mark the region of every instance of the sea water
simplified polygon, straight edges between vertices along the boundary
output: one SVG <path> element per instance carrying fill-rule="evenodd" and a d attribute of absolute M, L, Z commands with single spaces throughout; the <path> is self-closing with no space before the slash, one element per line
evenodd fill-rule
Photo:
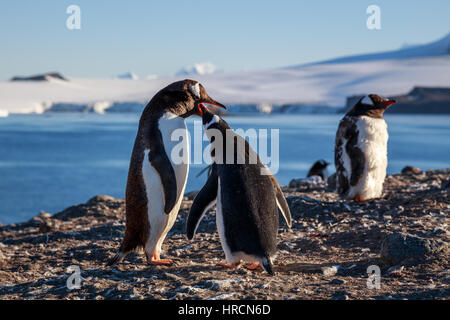
<path fill-rule="evenodd" d="M 96 114 L 62 113 L 37 115 L 10 115 L 6 118 L 0 118 L 0 222 L 5 224 L 27 220 L 42 211 L 56 213 L 72 205 L 86 202 L 92 196 L 103 194 L 124 198 L 129 161 L 138 125 L 139 114 Z M 334 138 L 341 115 L 256 115 L 252 116 L 230 116 L 225 119 L 233 129 L 268 129 L 269 137 L 271 129 L 279 129 L 279 169 L 276 175 L 282 185 L 287 185 L 291 179 L 304 177 L 312 164 L 320 158 L 333 163 Z M 388 173 L 397 173 L 406 165 L 416 166 L 424 170 L 450 167 L 450 115 L 386 115 L 390 136 L 388 146 Z M 201 189 L 208 174 L 197 175 L 207 164 L 191 164 L 186 192 Z M 193 144 L 194 120 L 200 119 L 192 116 L 187 122 Z M 273 152 L 268 141 L 268 156 Z M 329 172 L 334 173 L 334 165 L 330 165 Z M 203 147 L 209 145 L 205 140 Z"/>

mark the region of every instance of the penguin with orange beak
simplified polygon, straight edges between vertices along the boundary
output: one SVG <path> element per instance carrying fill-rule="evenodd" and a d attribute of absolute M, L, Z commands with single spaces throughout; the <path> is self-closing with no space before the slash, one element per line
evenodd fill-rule
<path fill-rule="evenodd" d="M 183 197 L 189 170 L 190 149 L 189 137 L 186 126 L 185 118 L 198 113 L 198 106 L 203 103 L 210 104 L 225 108 L 225 106 L 209 97 L 204 87 L 196 81 L 187 79 L 182 81 L 174 82 L 156 93 L 144 109 L 139 122 L 139 126 L 130 161 L 126 191 L 126 228 L 124 238 L 117 254 L 107 264 L 112 265 L 120 261 L 130 252 L 140 247 L 144 249 L 147 262 L 153 264 L 171 264 L 171 260 L 160 258 L 162 244 L 167 234 L 175 222 Z M 175 146 L 179 147 L 182 142 L 182 151 L 181 159 L 172 159 L 171 153 Z M 172 133 L 176 130 L 183 133 L 182 141 L 171 139 Z"/>
<path fill-rule="evenodd" d="M 336 177 L 337 192 L 342 199 L 348 199 L 358 201 L 364 201 L 376 198 L 381 197 L 383 190 L 383 184 L 386 174 L 386 170 L 388 161 L 387 156 L 387 150 L 388 132 L 386 122 L 382 116 L 389 106 L 395 103 L 395 100 L 387 99 L 375 94 L 371 94 L 361 98 L 351 110 L 340 121 L 335 140 L 335 155 Z"/>

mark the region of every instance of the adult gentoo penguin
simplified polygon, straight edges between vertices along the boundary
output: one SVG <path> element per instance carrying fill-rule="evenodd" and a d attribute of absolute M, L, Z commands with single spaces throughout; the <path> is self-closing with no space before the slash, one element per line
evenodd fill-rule
<path fill-rule="evenodd" d="M 325 161 L 326 160 L 317 160 L 310 169 L 307 174 L 307 177 L 316 176 L 320 176 L 324 181 L 328 178 L 327 167 L 330 163 Z"/>
<path fill-rule="evenodd" d="M 206 103 L 226 108 L 221 104 L 210 98 L 201 84 L 192 80 L 183 80 L 171 84 L 156 93 L 144 109 L 139 122 L 139 126 L 130 162 L 126 192 L 126 228 L 124 238 L 118 253 L 109 261 L 108 265 L 114 264 L 122 260 L 127 253 L 139 247 L 143 247 L 148 262 L 154 264 L 171 264 L 170 260 L 160 258 L 161 246 L 168 232 L 174 224 L 183 196 L 188 174 L 189 164 L 189 146 L 188 135 L 184 118 L 194 114 L 197 104 Z M 182 151 L 181 160 L 171 158 L 172 149 L 177 145 Z M 183 133 L 182 142 L 170 136 L 176 130 Z"/>
<path fill-rule="evenodd" d="M 204 128 L 209 139 L 212 143 L 212 155 L 213 162 L 209 176 L 206 183 L 194 200 L 188 216 L 186 230 L 188 239 L 192 239 L 201 220 L 205 213 L 216 203 L 217 207 L 216 222 L 222 247 L 225 253 L 227 264 L 219 264 L 225 267 L 234 267 L 240 264 L 241 260 L 251 263 L 248 269 L 264 268 L 270 275 L 274 274 L 272 263 L 276 250 L 276 239 L 278 228 L 278 207 L 287 223 L 291 227 L 291 216 L 290 211 L 278 182 L 262 162 L 246 140 L 232 131 L 226 122 L 199 105 L 199 111 L 202 115 Z M 238 142 L 246 148 L 237 148 Z M 231 156 L 225 153 L 234 152 Z"/>
<path fill-rule="evenodd" d="M 382 196 L 383 184 L 386 175 L 387 161 L 387 146 L 388 136 L 387 125 L 382 115 L 388 107 L 396 102 L 393 100 L 386 99 L 374 94 L 371 94 L 360 99 L 356 104 L 344 117 L 340 122 L 337 132 L 335 142 L 335 162 L 337 178 L 336 181 L 338 194 L 344 199 L 352 199 L 356 201 L 364 201 Z"/>

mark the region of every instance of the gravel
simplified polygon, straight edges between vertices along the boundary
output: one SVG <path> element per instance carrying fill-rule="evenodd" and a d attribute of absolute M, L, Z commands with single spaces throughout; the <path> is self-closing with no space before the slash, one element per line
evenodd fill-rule
<path fill-rule="evenodd" d="M 273 300 L 281 299 L 450 299 L 450 281 L 448 245 L 449 241 L 448 227 L 450 207 L 447 184 L 450 179 L 450 169 L 415 172 L 409 170 L 403 174 L 388 175 L 385 182 L 385 193 L 382 198 L 362 203 L 339 200 L 326 184 L 299 184 L 292 188 L 283 188 L 292 212 L 293 226 L 291 231 L 281 222 L 278 237 L 278 256 L 274 263 L 276 275 L 270 278 L 265 272 L 246 270 L 245 265 L 237 269 L 225 269 L 216 265 L 225 259 L 215 225 L 215 211 L 211 210 L 200 224 L 196 237 L 190 242 L 185 237 L 185 220 L 192 201 L 192 195 L 186 197 L 176 222 L 163 245 L 163 257 L 175 261 L 171 266 L 147 266 L 142 252 L 131 253 L 118 266 L 106 267 L 106 262 L 114 255 L 120 244 L 125 228 L 124 201 L 107 196 L 96 196 L 83 204 L 72 206 L 57 214 L 42 213 L 26 222 L 0 226 L 0 299 L 239 299 Z M 367 284 L 369 266 L 379 266 L 381 289 L 368 289 Z M 80 287 L 69 289 L 67 284 L 76 284 L 76 279 L 80 279 Z"/>

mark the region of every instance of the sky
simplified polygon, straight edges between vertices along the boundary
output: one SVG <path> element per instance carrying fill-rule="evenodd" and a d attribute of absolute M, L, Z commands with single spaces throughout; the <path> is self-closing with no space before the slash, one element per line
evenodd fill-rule
<path fill-rule="evenodd" d="M 226 72 L 275 68 L 312 62 L 347 55 L 396 49 L 405 44 L 419 44 L 437 40 L 450 32 L 450 0 L 409 1 L 397 0 L 294 1 L 232 0 L 159 1 L 145 0 L 114 1 L 98 0 L 15 0 L 0 2 L 0 80 L 6 80 L 15 75 L 27 75 L 57 70 L 67 77 L 85 77 L 104 78 L 131 71 L 142 77 L 149 75 L 170 76 L 185 66 L 208 61 L 216 65 L 218 69 Z M 366 26 L 367 15 L 366 8 L 373 3 L 381 8 L 381 30 L 369 30 Z M 81 10 L 81 30 L 70 30 L 65 26 L 69 15 L 65 12 L 69 5 L 78 5 Z"/>

